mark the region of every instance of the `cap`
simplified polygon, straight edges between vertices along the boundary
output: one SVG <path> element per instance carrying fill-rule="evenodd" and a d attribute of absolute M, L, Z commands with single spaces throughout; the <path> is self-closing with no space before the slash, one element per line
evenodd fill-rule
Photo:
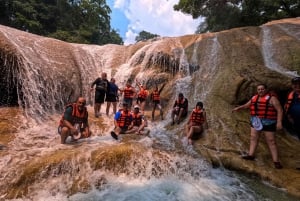
<path fill-rule="evenodd" d="M 138 105 L 136 105 L 135 104 L 134 109 L 140 109 Z"/>
<path fill-rule="evenodd" d="M 300 77 L 296 77 L 291 80 L 292 84 L 296 83 L 300 83 Z"/>

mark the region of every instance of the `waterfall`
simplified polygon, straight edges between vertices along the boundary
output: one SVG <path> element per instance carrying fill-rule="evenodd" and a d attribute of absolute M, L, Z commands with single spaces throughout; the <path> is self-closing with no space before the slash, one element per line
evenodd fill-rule
<path fill-rule="evenodd" d="M 293 77 L 298 76 L 297 71 L 290 71 L 285 68 L 279 64 L 276 60 L 277 59 L 279 59 L 275 57 L 277 56 L 275 51 L 279 51 L 279 50 L 273 47 L 273 45 L 274 37 L 273 37 L 271 32 L 270 27 L 266 26 L 262 26 L 262 53 L 265 65 L 267 67 L 272 70 L 279 72 L 281 74 L 288 75 L 286 76 Z"/>
<path fill-rule="evenodd" d="M 12 130 L 7 129 L 12 135 L 0 153 L 0 199 L 19 201 L 40 200 L 78 201 L 85 200 L 122 201 L 127 200 L 134 201 L 145 200 L 154 201 L 167 200 L 172 201 L 241 200 L 294 200 L 276 188 L 263 184 L 234 172 L 224 169 L 220 161 L 220 167 L 215 167 L 192 146 L 185 144 L 182 140 L 185 123 L 169 127 L 170 113 L 168 109 L 180 91 L 190 100 L 190 110 L 198 100 L 206 102 L 220 69 L 221 46 L 217 34 L 209 34 L 203 39 L 199 36 L 193 37 L 189 43 L 179 38 L 167 38 L 151 42 L 142 42 L 129 47 L 114 45 L 97 46 L 78 44 L 70 44 L 17 31 L 0 26 L 0 30 L 15 49 L 16 60 L 14 66 L 9 61 L 5 66 L 18 83 L 14 83 L 18 88 L 19 105 L 24 107 L 28 115 L 23 114 L 21 108 L 0 108 L 0 117 Z M 118 142 L 108 134 L 113 127 L 113 117 L 103 115 L 97 119 L 90 115 L 89 122 L 93 135 L 87 139 L 81 139 L 77 142 L 64 145 L 60 144 L 60 137 L 57 133 L 57 124 L 60 119 L 63 106 L 80 95 L 92 99 L 89 91 L 90 85 L 102 72 L 106 72 L 109 80 L 113 76 L 121 89 L 129 78 L 141 80 L 150 89 L 156 84 L 175 84 L 165 89 L 169 101 L 165 108 L 166 120 L 149 122 L 150 134 L 145 136 L 131 135 L 122 135 Z M 225 130 L 228 126 L 220 119 L 216 124 Z M 87 106 L 89 114 L 93 113 L 92 105 Z M 150 115 L 150 108 L 145 114 Z M 222 134 L 211 132 L 216 136 Z M 101 107 L 104 114 L 105 107 Z M 205 149 L 204 144 L 200 149 Z"/>

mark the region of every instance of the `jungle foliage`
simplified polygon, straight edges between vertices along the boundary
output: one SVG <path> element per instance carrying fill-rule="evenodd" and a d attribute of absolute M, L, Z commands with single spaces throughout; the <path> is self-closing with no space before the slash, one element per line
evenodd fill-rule
<path fill-rule="evenodd" d="M 111 28 L 110 23 L 110 16 L 111 10 L 104 0 L 26 0 L 0 0 L 0 24 L 43 36 L 51 37 L 69 42 L 91 44 L 98 44 L 100 45 L 109 43 L 118 44 L 123 44 L 123 41 L 117 31 Z"/>
<path fill-rule="evenodd" d="M 214 32 L 228 29 L 237 27 L 250 26 L 258 26 L 272 20 L 276 20 L 286 18 L 292 18 L 300 16 L 300 0 L 180 0 L 178 4 L 174 5 L 174 10 L 179 11 L 191 15 L 195 19 L 200 17 L 204 17 L 204 22 L 199 25 L 198 28 L 197 33 L 210 32 Z"/>

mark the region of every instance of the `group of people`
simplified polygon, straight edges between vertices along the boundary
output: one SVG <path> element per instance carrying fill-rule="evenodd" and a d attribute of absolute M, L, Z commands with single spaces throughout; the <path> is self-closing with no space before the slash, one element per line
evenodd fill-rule
<path fill-rule="evenodd" d="M 257 87 L 257 94 L 252 97 L 248 102 L 243 105 L 234 108 L 233 112 L 241 110 L 241 109 L 250 108 L 250 123 L 251 127 L 250 136 L 250 144 L 248 153 L 241 158 L 248 160 L 255 160 L 255 152 L 258 145 L 260 134 L 262 132 L 264 132 L 266 141 L 270 151 L 275 168 L 280 169 L 283 167 L 279 160 L 278 155 L 278 150 L 275 138 L 275 130 L 281 130 L 283 127 L 282 123 L 284 118 L 293 126 L 294 130 L 297 134 L 300 140 L 300 85 L 300 77 L 296 77 L 291 80 L 292 87 L 292 91 L 288 95 L 287 100 L 285 104 L 283 109 L 277 97 L 273 94 L 268 91 L 266 85 L 260 83 Z"/>
<path fill-rule="evenodd" d="M 285 117 L 300 139 L 300 77 L 296 77 L 292 79 L 292 90 L 288 95 L 286 102 L 283 109 L 277 97 L 268 91 L 266 85 L 260 83 L 257 87 L 257 93 L 246 104 L 233 108 L 233 112 L 243 109 L 250 108 L 250 123 L 251 127 L 249 152 L 241 158 L 247 160 L 255 160 L 255 152 L 258 145 L 260 133 L 264 132 L 266 141 L 272 156 L 275 168 L 279 169 L 283 168 L 278 158 L 278 150 L 275 138 L 275 131 L 283 128 L 282 122 Z M 148 92 L 144 86 L 137 81 L 139 91 L 138 93 L 129 81 L 123 89 L 119 89 L 113 77 L 110 82 L 106 78 L 106 73 L 102 73 L 101 78 L 97 78 L 91 85 L 91 91 L 96 85 L 95 92 L 95 105 L 94 107 L 95 117 L 99 117 L 101 106 L 104 102 L 105 98 L 107 103 L 106 114 L 109 114 L 110 105 L 113 105 L 114 119 L 114 129 L 111 133 L 112 137 L 117 140 L 120 134 L 126 134 L 131 133 L 142 134 L 149 131 L 145 130 L 148 123 L 144 115 L 146 100 L 148 96 Z M 67 105 L 64 112 L 59 125 L 58 131 L 61 136 L 61 143 L 64 144 L 68 136 L 72 136 L 73 139 L 85 138 L 91 136 L 88 123 L 88 113 L 85 106 L 86 102 L 85 98 L 79 97 L 75 103 Z M 204 129 L 208 128 L 205 109 L 202 102 L 198 102 L 190 114 L 185 129 L 185 134 L 188 139 L 189 144 L 191 144 L 200 137 Z M 172 120 L 171 125 L 178 124 L 188 115 L 188 101 L 181 92 L 174 103 L 171 115 Z M 161 119 L 163 120 L 163 111 L 160 102 L 160 94 L 165 85 L 160 88 L 156 85 L 151 95 L 151 99 L 153 103 L 152 116 L 153 121 L 156 108 L 160 110 Z M 119 91 L 124 94 L 122 108 L 117 111 L 118 93 Z M 131 112 L 131 107 L 137 94 L 137 103 Z"/>

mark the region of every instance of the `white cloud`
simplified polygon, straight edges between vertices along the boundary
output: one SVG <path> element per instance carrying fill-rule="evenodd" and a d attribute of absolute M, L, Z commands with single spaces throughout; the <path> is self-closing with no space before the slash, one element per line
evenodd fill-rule
<path fill-rule="evenodd" d="M 157 34 L 161 36 L 179 36 L 187 34 L 193 34 L 200 22 L 200 19 L 194 21 L 190 15 L 186 15 L 181 12 L 177 12 L 173 10 L 173 6 L 179 1 L 177 0 L 116 0 L 114 3 L 114 7 L 123 11 L 125 15 L 129 22 L 128 27 L 124 41 L 125 44 L 131 44 L 135 42 L 135 36 L 137 36 L 140 31 L 144 30 L 154 34 Z"/>

